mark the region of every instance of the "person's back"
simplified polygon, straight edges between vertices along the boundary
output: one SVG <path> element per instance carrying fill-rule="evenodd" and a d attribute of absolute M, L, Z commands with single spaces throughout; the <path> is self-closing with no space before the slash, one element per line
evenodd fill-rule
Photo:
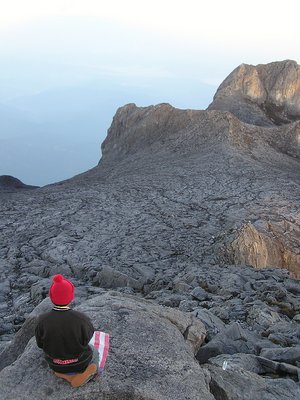
<path fill-rule="evenodd" d="M 67 380 L 73 386 L 77 387 L 82 385 L 96 373 L 97 369 L 96 364 L 90 364 L 93 354 L 92 350 L 89 346 L 89 342 L 92 337 L 95 329 L 87 316 L 77 311 L 71 310 L 69 304 L 73 301 L 74 295 L 74 287 L 72 283 L 61 275 L 55 275 L 49 293 L 50 298 L 54 305 L 52 310 L 39 316 L 35 332 L 37 344 L 44 352 L 46 361 L 57 376 Z"/>

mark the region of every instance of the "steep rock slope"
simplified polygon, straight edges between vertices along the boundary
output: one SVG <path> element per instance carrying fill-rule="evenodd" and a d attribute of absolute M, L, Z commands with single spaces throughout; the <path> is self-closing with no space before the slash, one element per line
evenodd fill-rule
<path fill-rule="evenodd" d="M 197 192 L 196 203 L 200 200 L 202 207 L 210 211 L 215 209 L 210 199 L 217 196 L 217 203 L 227 207 L 231 212 L 222 212 L 222 220 L 238 210 L 239 215 L 232 216 L 232 221 L 241 226 L 230 249 L 234 263 L 246 263 L 258 267 L 276 266 L 289 269 L 296 277 L 300 277 L 300 259 L 298 243 L 299 236 L 299 218 L 297 200 L 299 193 L 300 125 L 298 122 L 278 127 L 269 128 L 259 127 L 243 123 L 229 113 L 212 111 L 177 110 L 166 104 L 153 107 L 139 108 L 132 104 L 118 110 L 106 139 L 102 146 L 103 156 L 99 166 L 110 173 L 109 177 L 128 173 L 133 174 L 136 167 L 140 174 L 146 173 L 155 176 L 173 173 L 175 185 L 179 168 L 185 170 L 183 182 L 187 186 L 192 185 Z M 291 206 L 288 214 L 282 215 L 279 207 L 280 199 L 287 196 L 292 198 L 284 203 Z M 242 227 L 250 222 L 255 225 L 256 235 L 250 235 L 245 241 L 245 229 Z M 262 203 L 266 210 L 262 211 L 257 196 L 266 196 Z M 230 203 L 232 198 L 238 198 L 240 202 L 233 207 Z M 289 194 L 282 190 L 286 185 L 290 187 Z M 274 193 L 277 204 L 271 205 Z M 213 178 L 214 187 L 210 186 Z M 196 171 L 201 173 L 197 178 Z M 218 198 L 217 193 L 223 193 Z M 208 195 L 214 192 L 214 196 Z"/>

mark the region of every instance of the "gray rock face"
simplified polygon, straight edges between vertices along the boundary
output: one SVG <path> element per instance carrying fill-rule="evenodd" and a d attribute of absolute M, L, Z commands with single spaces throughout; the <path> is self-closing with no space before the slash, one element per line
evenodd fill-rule
<path fill-rule="evenodd" d="M 292 122 L 300 119 L 300 93 L 299 89 L 300 81 L 300 67 L 295 61 L 287 60 L 285 61 L 255 66 L 244 64 L 241 65 L 230 74 L 219 87 L 212 103 L 207 109 L 230 111 L 243 121 L 252 124 L 265 126 L 280 125 Z"/>
<path fill-rule="evenodd" d="M 298 239 L 300 236 L 300 232 L 294 232 L 294 241 L 291 246 L 285 247 L 279 238 L 285 235 L 289 228 L 289 224 L 288 221 L 277 224 L 268 223 L 255 227 L 250 223 L 244 225 L 241 229 L 237 237 L 232 243 L 233 254 L 235 263 L 254 265 L 257 268 L 263 268 L 267 266 L 275 266 L 288 269 L 298 278 L 300 278 L 300 255 L 298 249 Z"/>
<path fill-rule="evenodd" d="M 268 359 L 295 365 L 298 364 L 300 367 L 300 346 L 294 346 L 292 347 L 284 348 L 262 349 L 260 355 Z"/>
<path fill-rule="evenodd" d="M 0 192 L 0 347 L 5 353 L 0 357 L 3 377 L 14 371 L 22 380 L 21 363 L 30 364 L 27 370 L 43 379 L 49 378 L 33 342 L 25 346 L 33 331 L 35 317 L 30 314 L 37 304 L 44 304 L 52 275 L 60 272 L 74 282 L 76 289 L 76 306 L 89 304 L 112 288 L 123 295 L 144 297 L 162 306 L 171 306 L 203 322 L 208 333 L 202 346 L 196 353 L 207 352 L 202 361 L 208 362 L 216 354 L 222 355 L 239 351 L 261 358 L 260 349 L 297 348 L 300 344 L 300 302 L 299 269 L 300 121 L 275 126 L 269 118 L 267 127 L 244 123 L 231 113 L 232 109 L 203 111 L 178 110 L 167 104 L 140 108 L 131 103 L 118 110 L 103 146 L 103 157 L 97 167 L 68 181 L 31 191 L 8 190 Z M 163 398 L 163 388 L 155 381 L 155 392 L 136 388 L 137 381 L 124 373 L 128 362 L 126 358 L 122 367 L 123 381 L 121 389 L 109 381 L 103 392 L 107 398 L 138 396 L 152 398 Z M 188 346 L 187 339 L 193 332 L 185 323 L 173 332 L 164 316 L 162 328 L 176 342 L 183 337 L 182 348 Z M 191 350 L 185 350 L 192 369 L 192 378 L 198 370 L 213 382 L 217 382 L 214 376 L 216 365 L 200 366 Z M 242 386 L 231 393 L 232 387 L 219 382 L 211 384 L 215 398 L 235 398 Z M 268 390 L 279 400 L 290 387 L 291 383 L 282 380 L 267 382 Z M 298 362 L 291 358 L 277 360 L 269 351 L 270 368 L 277 369 L 279 363 L 288 365 L 287 370 L 295 371 Z M 145 330 L 150 329 L 143 320 L 144 315 L 138 312 L 137 319 L 122 313 L 117 317 L 122 321 L 128 319 Z M 252 101 L 250 115 L 263 119 L 261 100 Z M 263 83 L 273 71 L 272 66 L 260 67 L 260 78 Z M 44 384 L 38 396 L 52 396 L 51 385 Z M 249 376 L 261 386 L 266 382 L 252 369 Z M 112 322 L 117 344 L 125 338 Z M 285 109 L 299 94 L 286 95 Z M 130 365 L 130 371 L 139 370 L 139 360 Z M 90 388 L 84 394 L 89 400 L 95 393 Z M 7 392 L 13 387 L 13 378 L 8 378 Z M 169 358 L 164 360 L 178 366 L 178 361 Z M 228 99 L 237 92 L 228 88 Z M 101 315 L 101 309 L 95 306 L 94 312 Z M 237 103 L 247 113 L 244 102 Z M 33 362 L 40 359 L 39 369 Z M 227 342 L 220 340 L 227 333 Z M 192 382 L 191 396 L 195 396 Z M 288 109 L 296 115 L 298 110 Z M 218 350 L 209 352 L 210 347 Z M 26 395 L 30 398 L 30 388 Z"/>

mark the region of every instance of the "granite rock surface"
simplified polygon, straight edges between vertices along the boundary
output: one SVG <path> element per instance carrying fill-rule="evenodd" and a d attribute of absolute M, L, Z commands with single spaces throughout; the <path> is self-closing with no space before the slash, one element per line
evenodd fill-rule
<path fill-rule="evenodd" d="M 43 398 L 54 399 L 128 399 L 132 400 L 137 399 L 196 399 L 213 400 L 205 372 L 195 360 L 194 355 L 201 345 L 206 335 L 206 331 L 203 324 L 195 317 L 188 313 L 184 313 L 175 309 L 156 305 L 149 301 L 126 295 L 122 295 L 116 292 L 110 292 L 101 296 L 97 296 L 81 305 L 78 309 L 90 317 L 96 330 L 110 331 L 110 350 L 104 373 L 82 388 L 74 389 L 65 381 L 57 379 L 46 364 L 41 350 L 37 348 L 34 338 L 29 341 L 25 349 L 13 364 L 3 369 L 0 375 L 1 399 L 11 400 L 17 398 L 22 400 Z"/>

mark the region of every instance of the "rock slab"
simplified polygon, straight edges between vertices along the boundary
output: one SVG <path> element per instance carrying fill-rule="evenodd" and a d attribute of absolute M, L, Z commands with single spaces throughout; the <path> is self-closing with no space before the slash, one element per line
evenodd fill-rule
<path fill-rule="evenodd" d="M 206 332 L 203 324 L 190 314 L 156 305 L 152 302 L 113 292 L 101 296 L 97 296 L 83 304 L 79 309 L 89 315 L 94 324 L 95 328 L 109 333 L 111 337 L 110 350 L 105 370 L 101 378 L 91 382 L 82 388 L 74 389 L 65 381 L 57 379 L 49 369 L 44 360 L 41 350 L 36 347 L 35 338 L 31 339 L 21 356 L 12 364 L 3 369 L 0 374 L 1 400 L 12 400 L 17 398 L 23 400 L 48 398 L 60 400 L 73 399 L 120 399 L 141 400 L 192 399 L 214 400 L 208 385 L 205 372 L 195 360 L 194 354 L 205 339 Z"/>

